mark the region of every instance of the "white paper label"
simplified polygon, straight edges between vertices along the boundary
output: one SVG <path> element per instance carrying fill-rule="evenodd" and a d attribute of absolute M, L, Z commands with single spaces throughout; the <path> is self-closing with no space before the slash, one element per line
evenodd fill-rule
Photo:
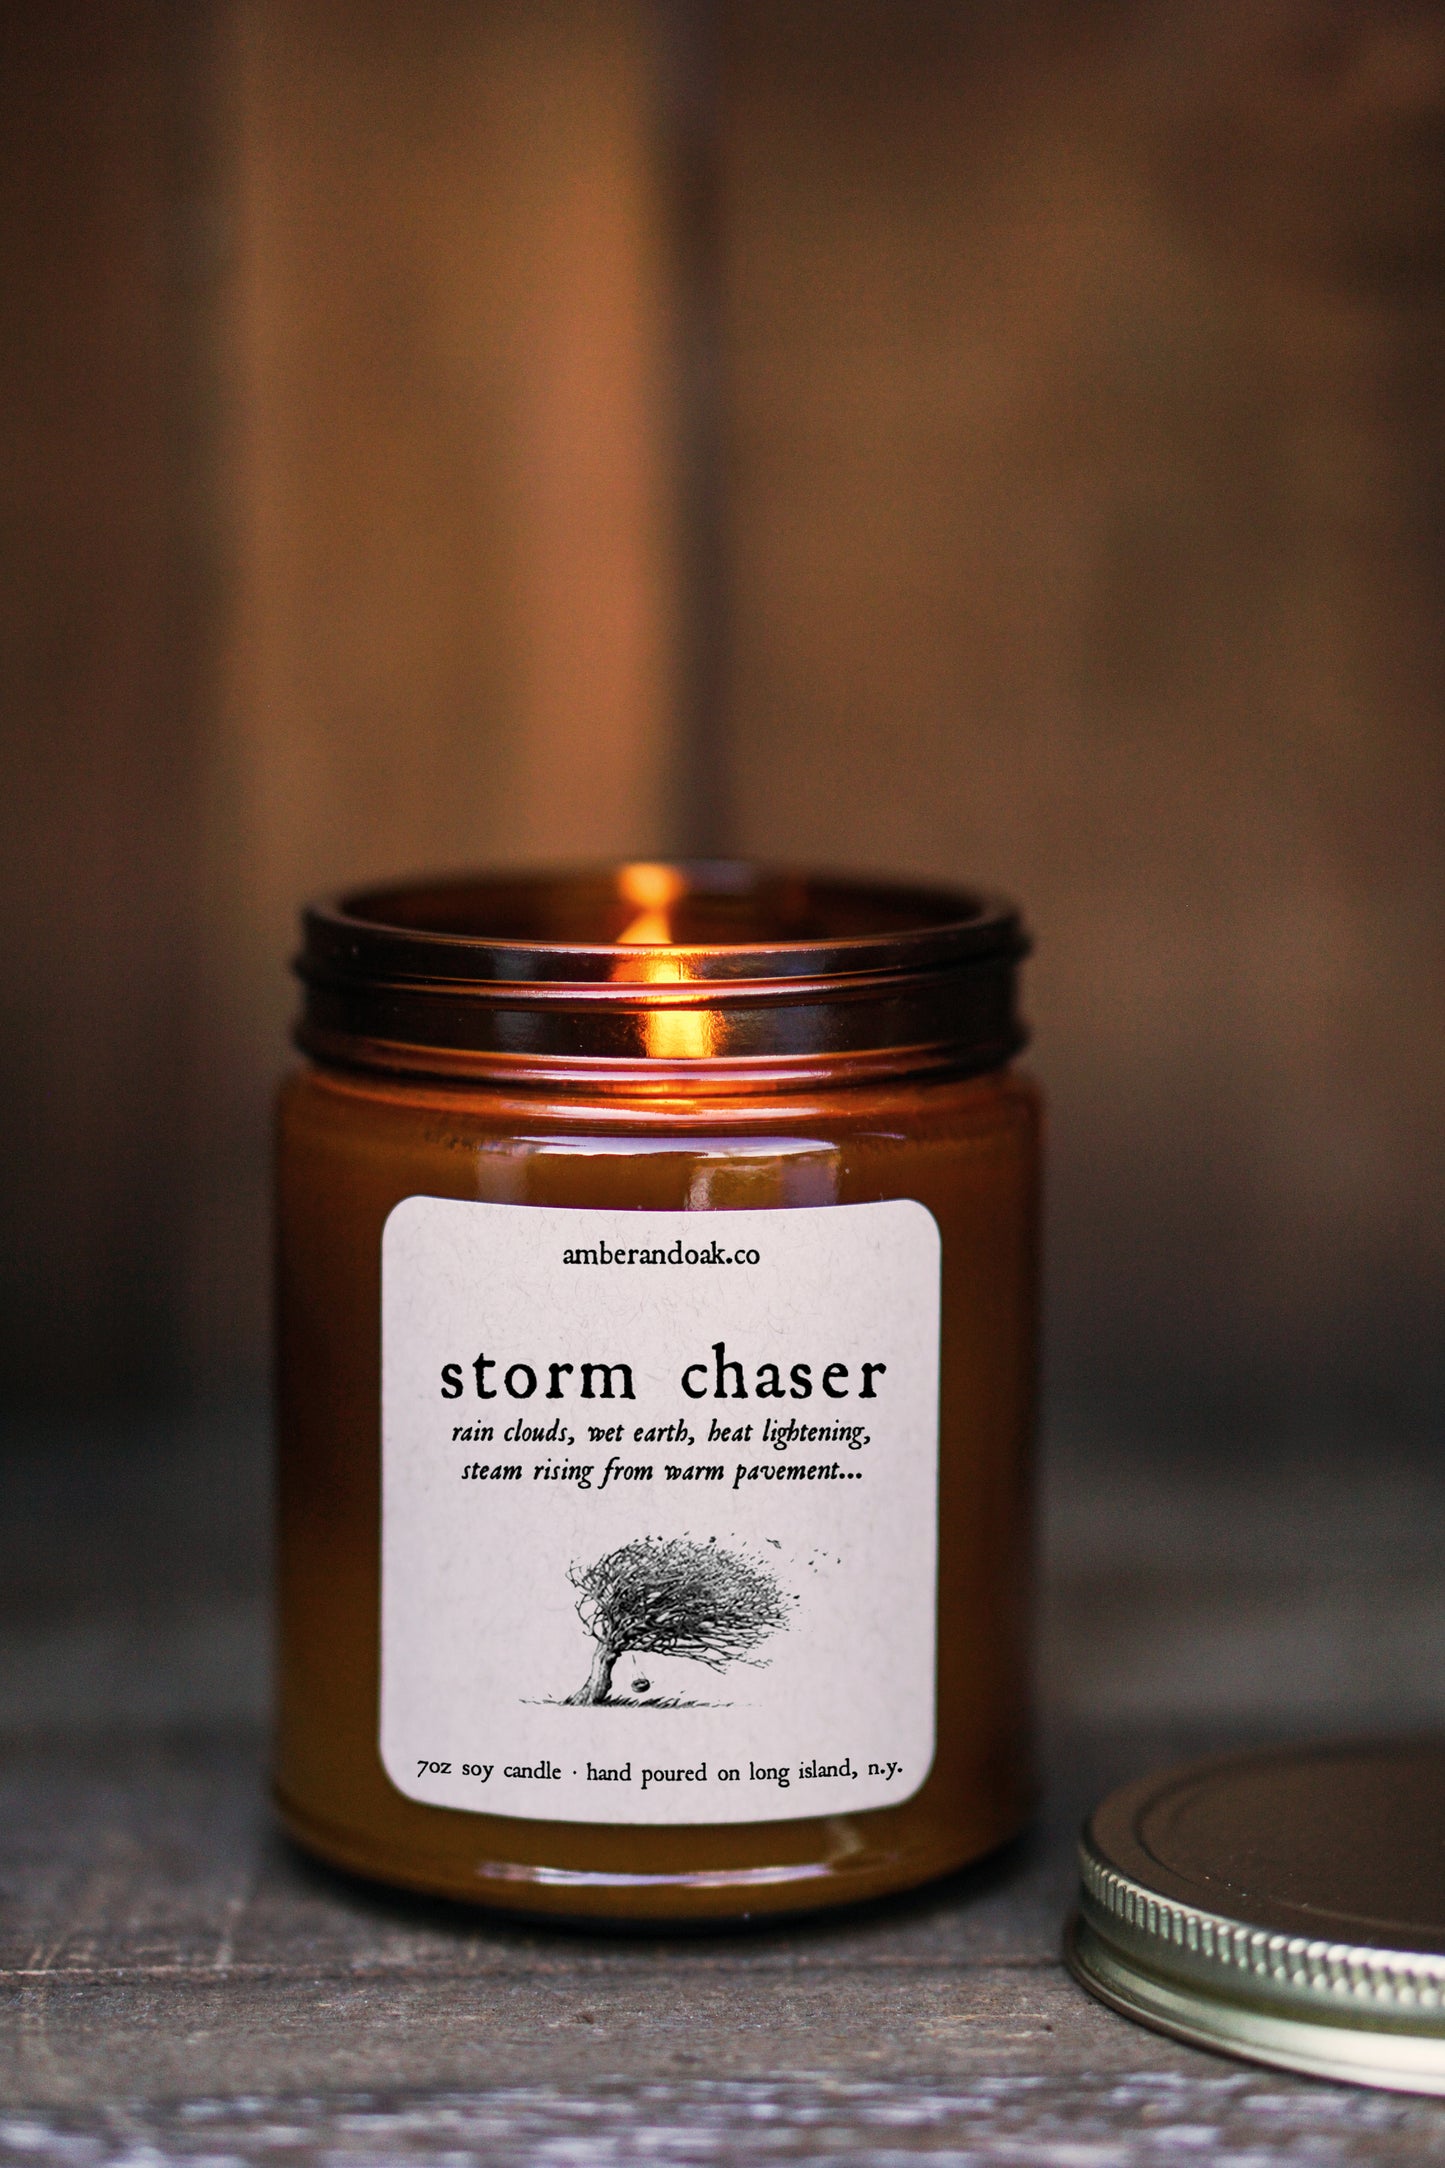
<path fill-rule="evenodd" d="M 931 1213 L 914 1201 L 755 1211 L 638 1212 L 501 1205 L 413 1196 L 392 1210 L 383 1237 L 383 1501 L 380 1749 L 390 1779 L 407 1797 L 453 1809 L 585 1823 L 731 1823 L 832 1815 L 900 1803 L 923 1784 L 934 1755 L 940 1241 Z"/>

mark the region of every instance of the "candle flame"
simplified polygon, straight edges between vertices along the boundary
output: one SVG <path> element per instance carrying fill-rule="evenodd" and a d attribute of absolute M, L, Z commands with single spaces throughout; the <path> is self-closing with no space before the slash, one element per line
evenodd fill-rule
<path fill-rule="evenodd" d="M 616 937 L 620 945 L 648 945 L 667 946 L 671 944 L 671 908 L 685 892 L 685 880 L 677 870 L 665 865 L 647 862 L 636 862 L 621 868 L 618 884 L 622 899 L 633 907 L 636 914 Z"/>
<path fill-rule="evenodd" d="M 649 910 L 638 913 L 616 937 L 620 945 L 671 945 L 671 926 L 670 913 L 665 910 Z"/>
<path fill-rule="evenodd" d="M 620 946 L 666 949 L 672 947 L 672 908 L 686 892 L 686 879 L 674 867 L 648 862 L 635 862 L 620 869 L 618 887 L 622 900 L 633 907 L 634 915 L 615 938 Z M 705 1012 L 657 1009 L 643 1018 L 648 1054 L 659 1059 L 704 1059 L 713 1049 L 713 1018 Z M 652 984 L 685 983 L 690 976 L 680 955 L 675 954 L 651 954 L 618 966 L 614 976 Z"/>

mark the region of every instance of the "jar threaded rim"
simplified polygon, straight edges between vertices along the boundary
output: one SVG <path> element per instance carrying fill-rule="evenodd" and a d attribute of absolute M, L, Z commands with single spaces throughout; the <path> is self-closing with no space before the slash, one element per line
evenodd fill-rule
<path fill-rule="evenodd" d="M 295 966 L 305 991 L 297 1043 L 323 1063 L 449 1078 L 538 1075 L 554 1082 L 638 1069 L 654 1084 L 706 1074 L 711 1084 L 802 1081 L 813 1074 L 901 1074 L 934 1067 L 976 1071 L 1002 1066 L 1026 1043 L 1016 1006 L 1017 967 L 1030 945 L 1015 906 L 985 891 L 718 861 L 639 861 L 591 869 L 440 876 L 357 890 L 315 903 L 303 915 L 303 948 Z"/>

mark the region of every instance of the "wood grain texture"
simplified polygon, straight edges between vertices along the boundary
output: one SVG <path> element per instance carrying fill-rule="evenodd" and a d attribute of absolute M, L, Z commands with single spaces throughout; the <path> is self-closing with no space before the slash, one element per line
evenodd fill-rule
<path fill-rule="evenodd" d="M 0 463 L 0 736 L 4 773 L 0 897 L 7 929 L 4 995 L 6 1173 L 0 1188 L 0 1371 L 10 1391 L 63 1400 L 81 1389 L 139 1396 L 171 1381 L 181 1354 L 187 1164 L 171 1147 L 182 1125 L 197 965 L 198 860 L 193 817 L 203 748 L 197 725 L 199 689 L 214 642 L 206 535 L 193 516 L 204 362 L 193 335 L 210 259 L 204 216 L 204 12 L 194 24 L 156 0 L 126 0 L 105 11 L 17 2 L 0 21 L 0 267 L 7 303 L 0 381 L 5 420 Z"/>
<path fill-rule="evenodd" d="M 264 1339 L 265 1117 L 294 1001 L 284 976 L 300 902 L 326 888 L 439 866 L 655 853 L 669 824 L 675 718 L 671 330 L 651 13 L 642 0 L 432 0 L 410 7 L 241 0 L 227 13 L 224 54 L 235 250 L 221 328 L 230 371 L 226 462 L 234 515 L 232 611 L 208 784 L 210 1004 L 198 1086 L 219 1144 L 196 1186 L 190 1230 L 195 1339 L 209 1371 L 243 1372 Z"/>
<path fill-rule="evenodd" d="M 1304 1462 L 1291 1474 L 1240 1456 L 1229 1479 L 1217 1454 L 1163 1471 L 1094 1446 L 1054 1455 L 1048 1488 L 1045 1802 L 1033 1833 L 989 1863 L 911 1897 L 841 1915 L 735 1933 L 607 1935 L 531 1926 L 374 1889 L 309 1864 L 276 1834 L 264 1793 L 264 1462 L 258 1425 L 237 1414 L 225 1429 L 12 1437 L 0 1459 L 0 1506 L 15 1561 L 0 1601 L 0 2161 L 352 2160 L 486 2162 L 936 2158 L 1151 2165 L 1211 2146 L 1242 2161 L 1432 2159 L 1445 2152 L 1445 2107 L 1289 2080 L 1176 2048 L 1095 2006 L 1065 1978 L 1057 1957 L 1079 1819 L 1105 1789 L 1173 1758 L 1295 1732 L 1440 1720 L 1441 1669 L 1417 1629 L 1441 1608 L 1439 1459 L 1381 1461 L 1366 1513 L 1341 1469 Z M 75 1623 L 89 1630 L 85 1651 L 63 1640 Z"/>
<path fill-rule="evenodd" d="M 1107 2141 L 1109 2160 L 1150 2162 L 1183 2145 L 1235 2145 L 1252 2161 L 1326 2145 L 1331 2159 L 1373 2158 L 1382 2140 L 1410 2159 L 1445 2151 L 1445 2109 L 1240 2069 L 1148 2034 L 1095 2005 L 1064 1976 L 1056 1951 L 1073 1878 L 1072 1829 L 1099 1788 L 1222 1736 L 1170 1730 L 1063 1735 L 1056 1743 L 1053 1803 L 1036 1838 L 979 1871 L 856 1915 L 732 1935 L 610 1937 L 524 1927 L 366 1889 L 304 1863 L 270 1832 L 253 1734 L 222 1731 L 9 1745 L 0 1822 L 0 1870 L 15 1897 L 0 1952 L 0 2157 L 115 2158 L 143 2142 L 168 2159 L 362 2157 L 536 2160 L 558 2147 L 580 2160 L 931 2156 L 1069 2160 Z"/>
<path fill-rule="evenodd" d="M 1436 1112 L 1445 1086 L 1445 592 L 1445 10 L 1438 0 L 1221 0 L 1082 8 L 1045 0 L 425 0 L 399 11 L 372 0 L 127 0 L 105 13 L 22 0 L 6 10 L 0 238 L 15 336 L 6 343 L 0 739 L 9 942 L 0 1391 L 98 1399 L 258 1375 L 264 1363 L 267 1094 L 284 1052 L 294 908 L 309 891 L 429 862 L 640 851 L 679 841 L 992 880 L 1022 894 L 1041 937 L 1030 999 L 1055 1108 L 1051 1318 L 1056 1389 L 1147 1428 L 1368 1436 L 1428 1431 L 1445 1402 L 1445 1146 Z"/>
<path fill-rule="evenodd" d="M 1219 1416 L 1268 1431 L 1428 1427 L 1445 1387 L 1434 1320 L 1445 1292 L 1445 1028 L 1445 667 L 1439 526 L 1445 511 L 1445 11 L 1433 4 L 1348 10 L 1298 0 L 1156 7 L 740 0 L 726 10 L 724 138 L 731 425 L 732 737 L 738 842 L 753 851 L 976 877 L 1022 894 L 1040 939 L 1029 992 L 1054 1113 L 1053 1335 L 1058 1389 L 1172 1431 Z"/>
<path fill-rule="evenodd" d="M 636 2092 L 624 2085 L 514 2087 L 420 2098 L 363 2091 L 346 2097 L 136 2104 L 80 2115 L 21 2113 L 0 2121 L 0 2160 L 83 2159 L 88 2163 L 258 2161 L 446 2162 L 448 2168 L 503 2168 L 563 2158 L 584 2168 L 618 2168 L 659 2161 L 758 2164 L 776 2161 L 1032 2163 L 1044 2168 L 1161 2168 L 1209 2147 L 1230 2163 L 1405 2162 L 1440 2159 L 1445 2136 L 1437 2110 L 1423 2104 L 1208 2070 L 1162 2069 L 1050 2077 L 997 2074 L 954 2083 L 672 2080 Z"/>
<path fill-rule="evenodd" d="M 665 841 L 675 770 L 674 334 L 656 25 L 647 0 L 430 0 L 413 7 L 132 0 L 106 14 L 20 2 L 6 13 L 1 241 L 15 338 L 7 343 L 4 562 L 5 903 L 14 929 L 6 1002 L 9 1132 L 0 1382 L 44 1400 L 152 1393 L 259 1372 L 265 1344 L 268 1102 L 293 1005 L 285 969 L 301 901 L 326 887 L 448 863 L 650 853 Z"/>
<path fill-rule="evenodd" d="M 997 1862 L 909 1899 L 840 1918 L 739 1934 L 619 1937 L 517 1925 L 364 1887 L 305 1863 L 272 1832 L 255 1733 L 214 1730 L 10 1743 L 3 1789 L 6 1872 L 14 1896 L 0 1945 L 0 1991 L 11 2012 L 0 2038 L 0 2096 L 10 2102 L 350 2087 L 663 2080 L 682 2072 L 718 2078 L 921 2078 L 984 2068 L 1030 2071 L 1200 2067 L 1201 2057 L 1168 2048 L 1104 2013 L 1062 1978 L 1058 1930 L 1072 1891 L 1071 1834 L 1095 1789 L 1199 1738 L 1175 1731 L 1074 1740 L 1043 1835 Z"/>
<path fill-rule="evenodd" d="M 654 153 L 654 68 L 645 8 L 624 3 L 342 7 L 318 0 L 303 9 L 242 5 L 235 26 L 239 240 L 235 330 L 242 535 L 235 724 L 246 771 L 248 901 L 288 922 L 300 884 L 391 872 L 399 865 L 655 846 L 665 821 L 669 724 L 666 290 Z"/>

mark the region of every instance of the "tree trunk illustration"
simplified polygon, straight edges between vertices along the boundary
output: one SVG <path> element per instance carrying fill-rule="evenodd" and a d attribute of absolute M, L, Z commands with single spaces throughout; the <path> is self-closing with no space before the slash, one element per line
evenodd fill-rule
<path fill-rule="evenodd" d="M 627 1696 L 615 1704 L 610 1693 L 615 1665 L 625 1653 L 687 1657 L 717 1672 L 734 1662 L 761 1662 L 752 1653 L 768 1636 L 784 1628 L 796 1597 L 780 1587 L 767 1561 L 720 1546 L 714 1537 L 704 1544 L 686 1537 L 637 1537 L 589 1565 L 574 1562 L 567 1575 L 577 1593 L 576 1614 L 598 1646 L 587 1685 L 565 1698 L 570 1705 L 631 1705 Z M 647 1706 L 696 1706 L 668 1699 Z M 648 1691 L 647 1681 L 637 1681 L 637 1690 Z"/>
<path fill-rule="evenodd" d="M 585 1685 L 566 1698 L 569 1705 L 596 1705 L 608 1701 L 615 1665 L 623 1652 L 604 1643 L 598 1646 L 589 1678 Z"/>

